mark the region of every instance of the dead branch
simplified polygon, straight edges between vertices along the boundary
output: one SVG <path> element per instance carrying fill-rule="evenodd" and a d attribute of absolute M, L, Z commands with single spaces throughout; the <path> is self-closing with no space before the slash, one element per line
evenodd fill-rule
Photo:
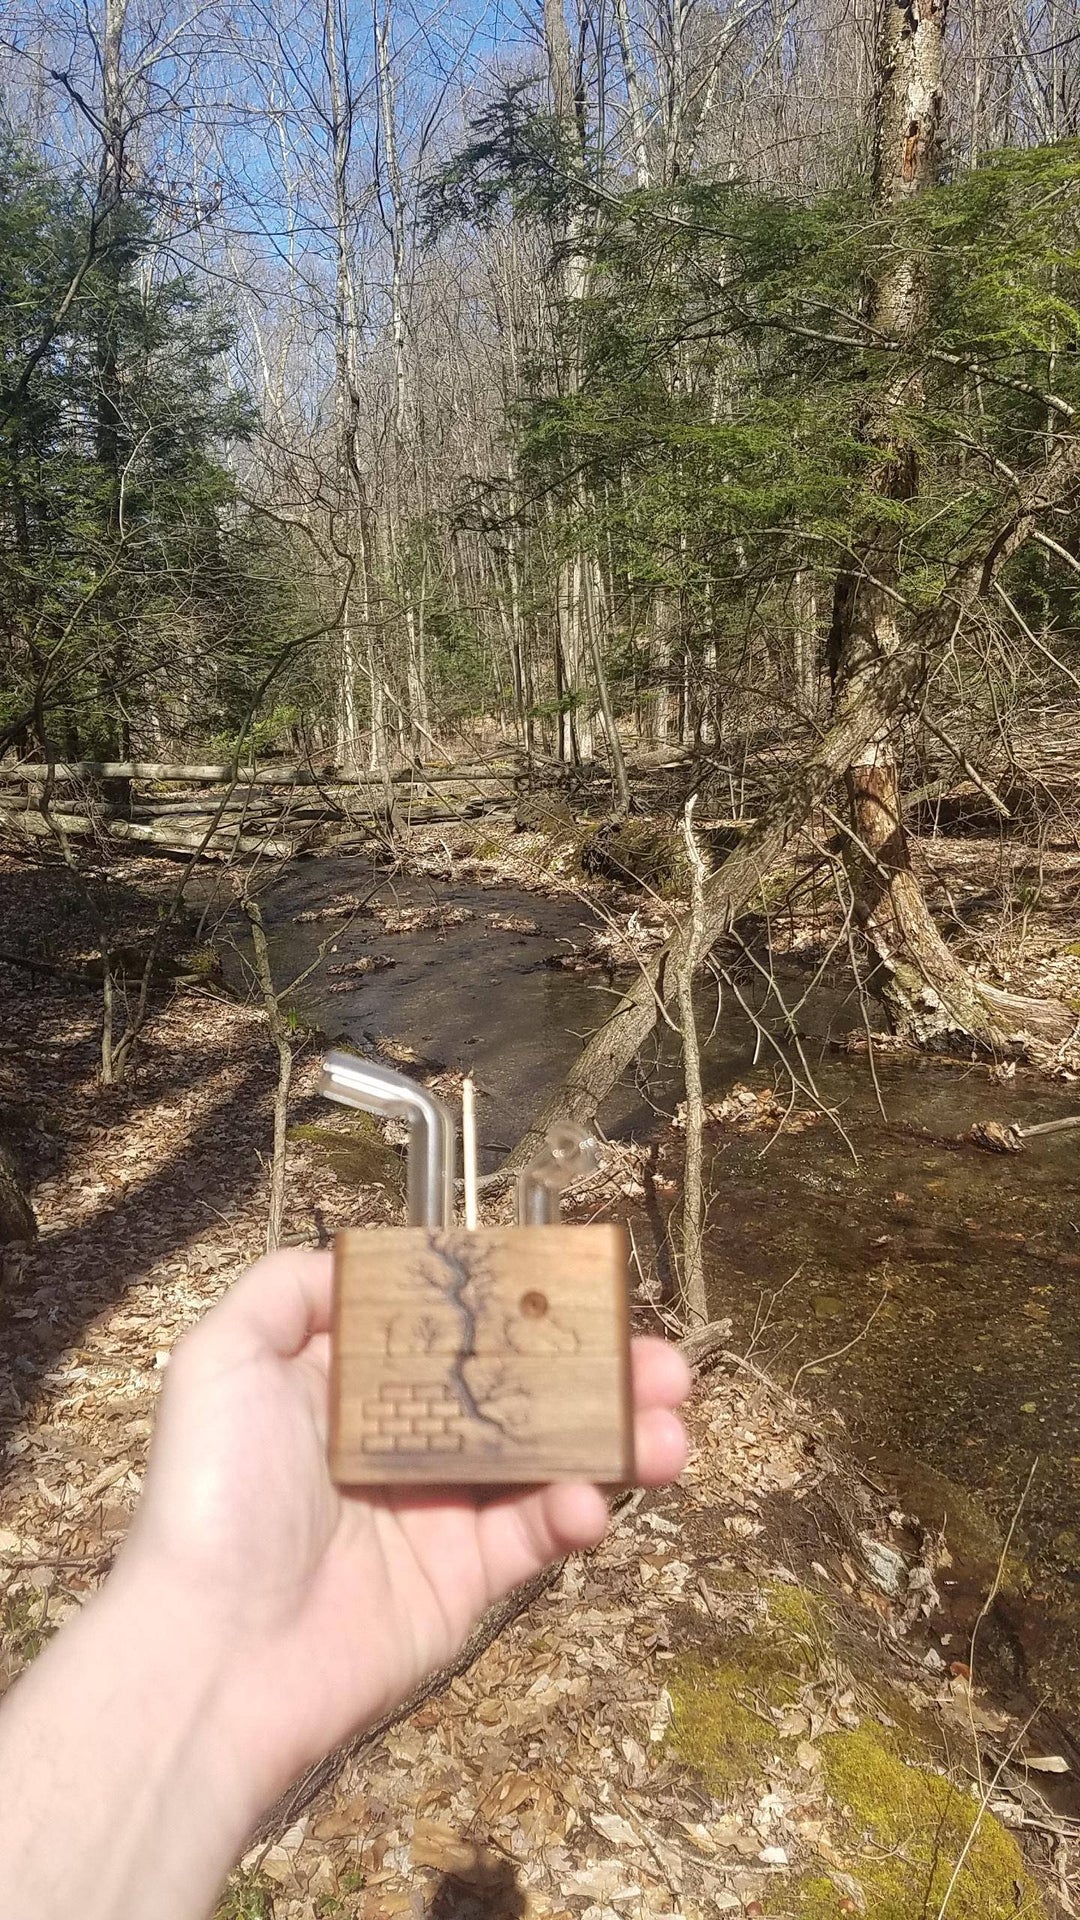
<path fill-rule="evenodd" d="M 693 953 L 698 949 L 704 912 L 705 863 L 693 832 L 694 796 L 686 802 L 683 825 L 691 872 L 690 937 L 676 983 L 686 1099 L 686 1125 L 682 1227 L 680 1302 L 685 1325 L 690 1328 L 704 1324 L 708 1318 L 703 1250 L 704 1203 L 703 1196 L 703 1151 L 704 1109 L 699 1041 L 693 999 Z"/>

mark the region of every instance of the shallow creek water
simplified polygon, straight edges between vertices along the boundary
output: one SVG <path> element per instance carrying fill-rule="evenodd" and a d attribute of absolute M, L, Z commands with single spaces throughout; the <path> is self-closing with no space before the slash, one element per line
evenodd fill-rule
<path fill-rule="evenodd" d="M 1080 1110 L 1080 1089 L 1028 1078 L 996 1085 L 985 1070 L 879 1057 L 881 1114 L 865 1059 L 836 1053 L 829 1039 L 859 1025 L 858 1011 L 840 986 L 818 993 L 798 1021 L 817 1088 L 844 1128 L 823 1120 L 799 1133 L 709 1132 L 710 1255 L 714 1312 L 733 1319 L 732 1343 L 786 1379 L 832 1353 L 839 1357 L 800 1375 L 799 1387 L 823 1409 L 838 1409 L 867 1469 L 928 1521 L 942 1521 L 974 1583 L 992 1578 L 1000 1541 L 1038 1458 L 1015 1538 L 1029 1572 L 1026 1593 L 1008 1601 L 1001 1655 L 1025 1687 L 1050 1693 L 1078 1738 L 1080 1734 L 1080 1131 L 1036 1139 L 1020 1156 L 988 1154 L 955 1142 L 978 1119 L 1029 1123 Z M 563 944 L 582 941 L 596 924 L 587 906 L 565 896 L 408 880 L 384 883 L 381 906 L 459 905 L 473 916 L 458 926 L 391 936 L 366 915 L 338 935 L 332 922 L 297 925 L 297 915 L 373 883 L 362 863 L 337 857 L 294 867 L 265 905 L 278 979 L 294 977 L 332 934 L 331 967 L 371 954 L 392 956 L 394 967 L 361 978 L 349 992 L 330 993 L 325 968 L 312 978 L 303 1003 L 327 1034 L 362 1043 L 405 1042 L 428 1064 L 475 1070 L 485 1165 L 494 1167 L 610 1005 L 612 989 L 602 976 L 562 972 L 544 963 Z M 755 1030 L 742 1012 L 724 1003 L 703 1063 L 709 1096 L 720 1097 L 736 1082 L 772 1086 L 776 1060 L 755 1062 Z M 609 1133 L 653 1137 L 680 1095 L 677 1065 L 662 1049 L 646 1098 L 631 1080 L 617 1091 L 600 1118 Z M 656 1207 L 630 1200 L 639 1246 L 655 1245 Z M 680 1139 L 667 1133 L 660 1170 L 677 1178 Z M 703 1031 L 712 1024 L 716 1000 L 702 997 Z M 535 933 L 498 925 L 521 917 Z"/>

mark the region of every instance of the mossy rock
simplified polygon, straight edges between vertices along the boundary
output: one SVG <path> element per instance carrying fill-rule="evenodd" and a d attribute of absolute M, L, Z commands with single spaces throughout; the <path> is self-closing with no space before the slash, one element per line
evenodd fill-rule
<path fill-rule="evenodd" d="M 304 1143 L 313 1148 L 316 1160 L 347 1184 L 360 1187 L 380 1184 L 396 1192 L 404 1191 L 404 1169 L 401 1155 L 387 1143 L 373 1117 L 363 1113 L 354 1113 L 347 1127 L 339 1129 L 307 1124 L 290 1127 L 288 1135 L 290 1140 Z"/>
<path fill-rule="evenodd" d="M 947 1898 L 948 1920 L 1046 1920 L 1045 1908 L 1014 1837 L 969 1794 L 929 1764 L 935 1745 L 929 1731 L 892 1687 L 879 1688 L 890 1727 L 868 1716 L 857 1729 L 818 1737 L 821 1791 L 829 1803 L 830 1868 L 771 1882 L 764 1910 L 776 1920 L 836 1920 L 858 1909 L 874 1920 L 934 1920 Z M 809 1680 L 836 1661 L 829 1610 L 817 1594 L 775 1581 L 758 1590 L 751 1580 L 733 1576 L 720 1587 L 765 1605 L 751 1632 L 729 1632 L 715 1661 L 697 1654 L 675 1662 L 669 1684 L 673 1702 L 672 1746 L 719 1799 L 765 1788 L 777 1765 L 793 1764 L 796 1735 L 783 1733 L 774 1715 L 799 1704 Z"/>
<path fill-rule="evenodd" d="M 588 873 L 623 882 L 634 882 L 665 897 L 687 893 L 690 880 L 689 861 L 680 829 L 672 822 L 644 819 L 626 819 L 603 825 L 588 837 L 582 848 L 582 864 Z"/>
<path fill-rule="evenodd" d="M 766 1913 L 806 1920 L 838 1920 L 852 1911 L 852 1891 L 844 1882 L 849 1877 L 861 1891 L 861 1910 L 876 1920 L 914 1920 L 914 1915 L 936 1916 L 944 1909 L 952 1920 L 1045 1920 L 1046 1909 L 1014 1836 L 971 1795 L 940 1774 L 904 1761 L 887 1730 L 867 1720 L 857 1730 L 825 1736 L 818 1743 L 824 1762 L 824 1784 L 837 1812 L 829 1827 L 832 1846 L 841 1863 L 836 1875 L 814 1872 L 771 1890 Z"/>

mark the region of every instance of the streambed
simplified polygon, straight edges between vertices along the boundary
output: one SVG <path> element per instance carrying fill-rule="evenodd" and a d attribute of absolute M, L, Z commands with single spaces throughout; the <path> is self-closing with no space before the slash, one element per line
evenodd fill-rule
<path fill-rule="evenodd" d="M 866 1059 L 838 1053 L 832 1041 L 861 1023 L 843 980 L 816 994 L 799 1015 L 804 1052 L 821 1096 L 836 1116 L 798 1131 L 709 1129 L 710 1271 L 714 1313 L 732 1318 L 732 1343 L 841 1417 L 867 1471 L 893 1487 L 928 1521 L 943 1520 L 958 1557 L 956 1593 L 992 1578 L 999 1545 L 1038 1457 L 1015 1536 L 1028 1578 L 1006 1601 L 997 1652 L 1023 1689 L 1049 1692 L 1080 1731 L 1080 1132 L 1041 1137 L 1019 1156 L 986 1154 L 956 1141 L 977 1120 L 1033 1123 L 1080 1109 L 1080 1089 L 1022 1076 L 997 1084 L 986 1070 L 885 1055 L 876 1060 L 880 1107 Z M 597 925 L 587 905 L 567 895 L 414 880 L 384 882 L 378 903 L 399 915 L 451 908 L 450 924 L 392 933 L 366 913 L 345 924 L 307 918 L 336 897 L 363 897 L 374 878 L 361 862 L 336 856 L 291 868 L 264 907 L 278 980 L 295 977 L 331 935 L 331 951 L 299 997 L 327 1034 L 374 1046 L 392 1040 L 429 1064 L 475 1071 L 484 1166 L 493 1168 L 609 1006 L 613 987 L 601 974 L 566 972 L 546 962 L 584 942 Z M 642 1200 L 628 1201 L 639 1247 L 656 1246 L 661 1212 L 672 1203 L 682 1143 L 663 1122 L 681 1095 L 673 1049 L 662 1045 L 646 1091 L 630 1076 L 600 1115 L 607 1132 L 659 1141 L 658 1177 Z M 762 1091 L 780 1079 L 775 1058 L 740 1008 L 723 1003 L 703 1063 L 708 1097 L 721 1100 L 737 1082 Z M 376 955 L 395 964 L 359 977 L 340 970 Z M 713 1026 L 715 995 L 702 992 L 702 1026 Z M 796 998 L 806 984 L 795 972 L 785 984 Z"/>

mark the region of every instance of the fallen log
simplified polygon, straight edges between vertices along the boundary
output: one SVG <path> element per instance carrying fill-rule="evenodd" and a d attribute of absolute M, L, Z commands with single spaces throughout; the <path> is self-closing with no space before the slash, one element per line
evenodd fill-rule
<path fill-rule="evenodd" d="M 285 822 L 331 820 L 343 817 L 340 809 L 322 804 L 312 805 L 274 803 L 257 805 L 234 801 L 215 804 L 212 800 L 155 802 L 138 799 L 134 804 L 132 818 L 148 822 L 176 820 L 181 823 L 215 819 L 229 826 L 246 823 L 257 826 L 264 822 Z M 4 806 L 13 804 L 5 798 Z"/>
<path fill-rule="evenodd" d="M 259 854 L 269 858 L 287 859 L 297 851 L 297 841 L 249 835 L 221 827 L 211 833 L 147 824 L 105 816 L 99 819 L 83 815 L 55 813 L 47 817 L 29 810 L 22 812 L 2 808 L 0 812 L 0 826 L 31 839 L 56 838 L 57 832 L 74 838 L 99 837 L 145 845 L 162 852 L 188 853 L 192 851 L 232 854 Z"/>
<path fill-rule="evenodd" d="M 105 820 L 120 818 L 152 822 L 158 819 L 178 818 L 182 827 L 185 820 L 219 820 L 228 825 L 246 821 L 255 824 L 302 816 L 325 817 L 327 811 L 323 806 L 295 808 L 274 800 L 264 800 L 257 804 L 231 800 L 215 802 L 211 799 L 163 802 L 146 801 L 140 798 L 135 800 L 130 811 L 114 812 L 106 801 L 95 807 L 95 817 Z M 6 793 L 1 801 L 4 812 L 41 814 L 42 800 L 38 793 Z M 69 795 L 61 810 L 71 812 L 77 801 Z"/>
<path fill-rule="evenodd" d="M 182 784 L 214 785 L 235 782 L 239 786 L 302 786 L 383 789 L 385 782 L 379 774 L 345 774 L 333 768 L 321 771 L 304 766 L 245 770 L 226 763 L 184 764 L 133 761 L 117 762 L 80 761 L 72 763 L 27 762 L 0 764 L 0 782 L 44 785 L 49 778 L 60 784 L 83 781 L 124 780 Z M 431 771 L 410 767 L 397 770 L 390 776 L 391 784 L 440 784 L 494 782 L 506 786 L 513 784 L 511 773 L 446 769 Z"/>

